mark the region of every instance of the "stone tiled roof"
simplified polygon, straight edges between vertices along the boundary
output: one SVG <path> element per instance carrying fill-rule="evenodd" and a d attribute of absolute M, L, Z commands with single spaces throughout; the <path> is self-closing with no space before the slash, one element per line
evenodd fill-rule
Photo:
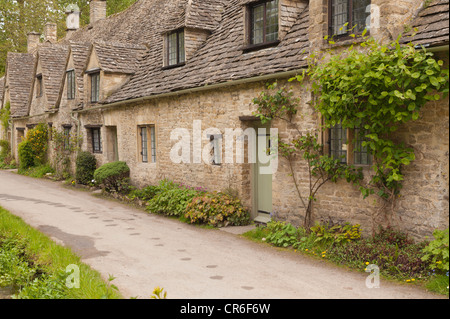
<path fill-rule="evenodd" d="M 60 95 L 64 81 L 63 80 L 65 75 L 68 56 L 69 54 L 69 47 L 65 45 L 44 45 L 38 49 L 38 58 L 40 62 L 42 70 L 43 85 L 46 96 L 49 109 L 57 107 L 59 102 Z"/>
<path fill-rule="evenodd" d="M 148 44 L 150 48 L 142 60 L 138 71 L 124 87 L 104 102 L 109 103 L 124 100 L 159 94 L 246 78 L 286 71 L 295 70 L 306 66 L 306 60 L 304 59 L 309 52 L 309 43 L 307 31 L 309 24 L 309 7 L 307 6 L 298 17 L 297 21 L 278 46 L 249 52 L 243 52 L 244 40 L 244 20 L 241 0 L 226 0 L 221 21 L 215 30 L 210 35 L 205 43 L 184 66 L 171 69 L 162 69 L 162 51 L 163 39 L 160 34 L 155 34 L 153 41 Z"/>
<path fill-rule="evenodd" d="M 414 31 L 409 31 L 403 41 L 406 42 L 412 42 L 416 45 L 438 46 L 449 44 L 449 0 L 434 0 L 423 8 L 412 21 L 411 26 L 413 30 L 417 27 L 417 33 L 413 36 L 411 36 Z"/>
<path fill-rule="evenodd" d="M 91 44 L 89 43 L 84 43 L 70 42 L 70 49 L 72 54 L 75 71 L 76 81 L 76 85 L 78 92 L 79 102 L 82 103 L 84 96 L 84 84 L 83 71 L 85 67 L 89 52 L 90 52 Z"/>
<path fill-rule="evenodd" d="M 8 79 L 10 97 L 11 117 L 18 117 L 27 116 L 29 103 L 31 94 L 31 89 L 34 80 L 35 58 L 33 54 L 23 53 L 15 53 L 9 52 L 7 56 L 7 66 L 6 75 Z"/>
<path fill-rule="evenodd" d="M 137 68 L 137 61 L 143 54 L 147 48 L 146 46 L 141 46 L 129 44 L 105 42 L 95 42 L 93 46 L 97 55 L 100 64 L 103 71 L 110 72 L 128 74 L 133 74 Z"/>

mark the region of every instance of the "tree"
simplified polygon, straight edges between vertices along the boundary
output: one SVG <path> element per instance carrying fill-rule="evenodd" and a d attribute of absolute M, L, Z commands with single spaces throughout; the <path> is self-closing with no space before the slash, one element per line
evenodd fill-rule
<path fill-rule="evenodd" d="M 38 32 L 42 32 L 44 25 L 48 22 L 55 22 L 57 25 L 58 34 L 60 38 L 64 37 L 66 33 L 66 20 L 65 9 L 70 4 L 76 4 L 80 9 L 81 14 L 80 19 L 80 28 L 89 24 L 89 0 L 0 0 L 0 77 L 4 74 L 6 63 L 7 52 L 26 52 L 27 48 L 27 34 L 33 31 Z M 107 0 L 107 16 L 123 11 L 137 0 Z"/>

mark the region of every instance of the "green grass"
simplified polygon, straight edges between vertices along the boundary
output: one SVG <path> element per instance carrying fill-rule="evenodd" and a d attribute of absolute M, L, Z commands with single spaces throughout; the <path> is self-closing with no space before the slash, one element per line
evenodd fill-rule
<path fill-rule="evenodd" d="M 38 265 L 40 269 L 44 269 L 49 275 L 55 275 L 66 272 L 66 267 L 73 264 L 78 266 L 80 271 L 80 288 L 65 289 L 65 298 L 72 299 L 100 299 L 104 298 L 113 299 L 118 299 L 122 297 L 119 292 L 112 288 L 111 284 L 104 281 L 99 273 L 82 262 L 79 256 L 75 255 L 69 248 L 58 245 L 45 235 L 26 224 L 23 220 L 0 207 L 0 239 L 19 239 L 21 243 L 25 243 L 24 249 L 26 254 L 31 260 L 33 264 Z"/>
<path fill-rule="evenodd" d="M 41 178 L 47 174 L 48 173 L 53 173 L 55 172 L 53 168 L 48 164 L 44 164 L 46 165 L 35 166 L 37 167 L 31 167 L 27 169 L 19 169 L 19 174 L 28 176 L 36 178 Z"/>

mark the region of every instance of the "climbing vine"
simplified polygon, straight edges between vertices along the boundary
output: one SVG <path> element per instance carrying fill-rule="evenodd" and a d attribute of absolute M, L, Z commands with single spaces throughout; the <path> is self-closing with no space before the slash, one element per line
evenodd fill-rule
<path fill-rule="evenodd" d="M 323 146 L 318 142 L 316 132 L 310 131 L 302 132 L 293 120 L 293 116 L 297 114 L 298 105 L 299 99 L 293 96 L 293 92 L 285 87 L 278 88 L 278 83 L 267 84 L 267 90 L 262 92 L 259 97 L 253 99 L 253 103 L 257 105 L 257 110 L 254 114 L 260 119 L 263 124 L 271 120 L 276 119 L 287 122 L 290 127 L 297 132 L 296 136 L 289 140 L 278 137 L 278 147 L 277 154 L 287 160 L 289 167 L 291 176 L 298 196 L 305 210 L 304 225 L 307 230 L 313 225 L 312 210 L 313 212 L 313 202 L 316 201 L 316 195 L 319 190 L 326 182 L 330 181 L 335 182 L 340 179 L 345 179 L 349 182 L 356 184 L 363 178 L 361 169 L 356 169 L 354 166 L 342 164 L 339 159 L 335 159 L 330 156 L 323 154 Z M 294 168 L 294 162 L 299 158 L 305 160 L 307 164 L 308 187 L 306 192 L 302 191 L 300 187 L 300 183 Z"/>
<path fill-rule="evenodd" d="M 430 52 L 416 48 L 412 45 L 399 45 L 400 36 L 396 41 L 388 44 L 381 44 L 372 38 L 367 38 L 358 45 L 364 50 L 356 49 L 352 46 L 338 54 L 328 55 L 328 61 L 321 61 L 315 58 L 307 73 L 312 83 L 312 92 L 317 98 L 315 107 L 321 114 L 327 127 L 340 123 L 343 128 L 352 129 L 358 128 L 363 141 L 363 146 L 367 146 L 374 159 L 374 174 L 371 180 L 361 191 L 365 197 L 374 193 L 391 202 L 400 192 L 404 178 L 402 168 L 415 160 L 414 150 L 406 145 L 395 142 L 392 135 L 402 124 L 418 119 L 420 109 L 429 101 L 441 99 L 441 93 L 448 94 L 449 71 L 443 68 L 443 61 L 437 61 Z"/>
<path fill-rule="evenodd" d="M 306 79 L 310 80 L 314 107 L 322 116 L 325 129 L 340 123 L 344 129 L 357 129 L 360 139 L 373 157 L 373 165 L 374 173 L 368 183 L 362 183 L 362 173 L 350 165 L 341 164 L 338 160 L 322 154 L 323 148 L 311 132 L 303 134 L 292 121 L 293 116 L 297 114 L 298 99 L 289 91 L 283 88 L 277 89 L 276 85 L 271 85 L 253 101 L 258 107 L 255 113 L 263 123 L 275 119 L 286 121 L 297 131 L 298 137 L 288 142 L 279 140 L 279 154 L 288 159 L 295 185 L 300 198 L 306 210 L 306 216 L 311 216 L 310 206 L 319 187 L 329 180 L 335 181 L 339 178 L 344 178 L 357 185 L 365 198 L 374 193 L 384 200 L 383 210 L 389 203 L 393 211 L 395 200 L 399 196 L 404 178 L 402 170 L 416 158 L 412 147 L 395 141 L 392 133 L 398 130 L 401 125 L 418 119 L 421 108 L 429 101 L 435 101 L 447 96 L 449 73 L 443 62 L 434 58 L 433 54 L 421 48 L 415 48 L 412 44 L 400 45 L 400 37 L 391 43 L 382 44 L 371 38 L 365 38 L 358 44 L 336 53 L 331 50 L 320 56 L 311 55 L 309 66 L 302 74 L 289 80 L 302 82 Z M 307 203 L 299 190 L 292 164 L 295 152 L 300 152 L 308 163 L 310 191 Z M 305 216 L 305 225 L 311 221 Z M 316 182 L 312 182 L 312 176 L 318 178 Z"/>

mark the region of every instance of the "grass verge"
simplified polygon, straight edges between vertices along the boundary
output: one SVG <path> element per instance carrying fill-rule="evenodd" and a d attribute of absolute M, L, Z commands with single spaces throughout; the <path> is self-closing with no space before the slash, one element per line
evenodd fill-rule
<path fill-rule="evenodd" d="M 58 245 L 45 235 L 28 225 L 20 218 L 0 207 L 0 286 L 8 286 L 13 287 L 16 298 L 51 299 L 55 298 L 62 299 L 118 299 L 123 298 L 116 288 L 109 282 L 105 282 L 99 273 L 82 262 L 79 256 L 75 255 L 69 248 Z M 76 265 L 79 270 L 79 288 L 67 288 L 66 280 L 71 273 L 65 271 L 69 265 Z M 17 259 L 15 263 L 8 262 Z"/>

